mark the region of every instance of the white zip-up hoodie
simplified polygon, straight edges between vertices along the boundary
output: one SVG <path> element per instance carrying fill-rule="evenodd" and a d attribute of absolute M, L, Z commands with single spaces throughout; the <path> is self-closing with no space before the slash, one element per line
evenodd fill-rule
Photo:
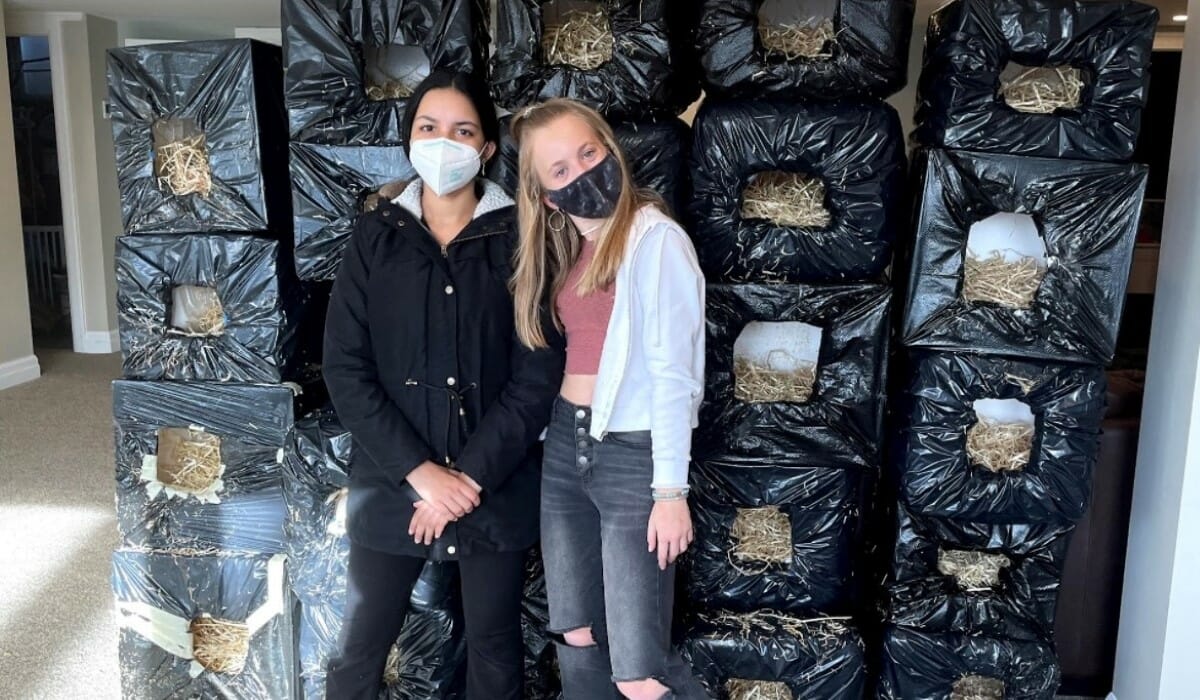
<path fill-rule="evenodd" d="M 687 486 L 693 428 L 697 426 L 704 385 L 705 285 L 693 245 L 682 227 L 651 204 L 638 210 L 629 238 L 626 253 L 616 275 L 614 305 L 602 350 L 592 408 L 591 436 L 601 441 L 608 432 L 651 430 L 653 449 L 653 488 L 671 488 Z"/>

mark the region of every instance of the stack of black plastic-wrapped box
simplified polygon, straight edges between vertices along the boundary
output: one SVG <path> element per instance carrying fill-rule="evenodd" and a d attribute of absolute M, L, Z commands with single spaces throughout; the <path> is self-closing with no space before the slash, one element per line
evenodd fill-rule
<path fill-rule="evenodd" d="M 1060 680 L 1051 636 L 1061 571 L 1071 531 L 1087 508 L 1105 399 L 1104 366 L 1113 356 L 1146 178 L 1145 167 L 1126 163 L 1133 152 L 1148 83 L 1148 63 L 1158 12 L 1137 2 L 1047 2 L 1043 0 L 956 0 L 936 12 L 929 23 L 917 113 L 917 202 L 914 241 L 901 272 L 908 274 L 901 330 L 907 369 L 897 403 L 900 428 L 894 466 L 898 500 L 888 586 L 879 696 L 895 700 L 920 697 L 1054 698 Z"/>
<path fill-rule="evenodd" d="M 856 615 L 863 611 L 863 517 L 881 466 L 886 372 L 892 296 L 885 277 L 895 240 L 904 228 L 904 142 L 898 114 L 881 100 L 904 85 L 914 7 L 910 1 L 846 0 L 836 3 L 705 0 L 701 5 L 695 41 L 706 97 L 694 121 L 690 170 L 693 192 L 685 217 L 707 279 L 706 393 L 695 441 L 692 480 L 696 542 L 686 561 L 684 652 L 714 697 L 862 698 L 868 687 L 867 655 Z M 769 35 L 785 25 L 809 33 L 828 28 L 807 50 L 779 46 Z"/>
<path fill-rule="evenodd" d="M 285 444 L 302 389 L 316 390 L 323 295 L 300 284 L 293 270 L 280 51 L 253 41 L 232 40 L 147 46 L 110 51 L 108 63 L 109 91 L 124 229 L 116 249 L 116 283 L 124 378 L 113 383 L 118 521 L 124 547 L 113 555 L 113 583 L 120 628 L 119 650 L 124 698 L 222 697 L 291 697 L 294 691 L 293 616 L 284 557 L 282 465 Z"/>

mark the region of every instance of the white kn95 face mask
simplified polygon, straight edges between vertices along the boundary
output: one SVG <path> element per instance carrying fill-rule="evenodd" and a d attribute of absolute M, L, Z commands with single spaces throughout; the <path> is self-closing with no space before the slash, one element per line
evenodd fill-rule
<path fill-rule="evenodd" d="M 481 168 L 481 154 L 469 146 L 443 137 L 442 138 L 415 140 L 410 143 L 410 162 L 422 180 L 424 185 L 429 187 L 439 196 L 454 192 L 472 182 Z"/>

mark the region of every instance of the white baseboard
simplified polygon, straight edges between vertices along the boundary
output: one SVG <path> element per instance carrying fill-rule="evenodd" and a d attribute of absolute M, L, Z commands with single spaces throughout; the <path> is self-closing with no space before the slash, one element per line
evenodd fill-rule
<path fill-rule="evenodd" d="M 117 330 L 109 331 L 88 331 L 84 332 L 82 347 L 76 349 L 76 352 L 91 354 L 110 354 L 120 350 L 119 334 Z"/>
<path fill-rule="evenodd" d="M 0 390 L 5 389 L 37 379 L 41 376 L 39 363 L 36 355 L 30 355 L 0 364 Z"/>

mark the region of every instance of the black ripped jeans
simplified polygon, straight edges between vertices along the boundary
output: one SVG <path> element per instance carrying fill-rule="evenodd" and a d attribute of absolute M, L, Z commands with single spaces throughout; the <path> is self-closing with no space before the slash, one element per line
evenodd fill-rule
<path fill-rule="evenodd" d="M 565 700 L 607 700 L 618 697 L 614 682 L 656 679 L 670 689 L 664 699 L 695 700 L 709 697 L 671 643 L 675 565 L 661 571 L 656 553 L 648 552 L 647 531 L 652 505 L 652 465 L 650 432 L 609 433 L 602 442 L 589 437 L 591 409 L 573 405 L 561 398 L 556 403 L 545 446 L 542 488 L 542 553 L 545 562 L 551 631 L 558 635 L 588 627 L 598 643 L 590 647 L 574 647 L 559 642 L 558 653 Z"/>

